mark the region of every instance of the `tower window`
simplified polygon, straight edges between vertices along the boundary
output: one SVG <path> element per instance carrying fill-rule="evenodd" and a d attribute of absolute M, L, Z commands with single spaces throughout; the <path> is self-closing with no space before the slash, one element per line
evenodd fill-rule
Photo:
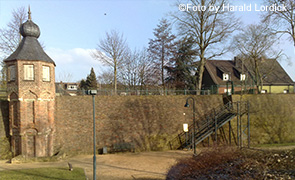
<path fill-rule="evenodd" d="M 34 65 L 24 65 L 24 80 L 34 80 Z"/>
<path fill-rule="evenodd" d="M 13 81 L 17 78 L 16 77 L 15 65 L 12 65 L 8 67 L 8 81 Z"/>
<path fill-rule="evenodd" d="M 43 81 L 50 81 L 50 67 L 48 66 L 42 66 L 43 68 Z"/>

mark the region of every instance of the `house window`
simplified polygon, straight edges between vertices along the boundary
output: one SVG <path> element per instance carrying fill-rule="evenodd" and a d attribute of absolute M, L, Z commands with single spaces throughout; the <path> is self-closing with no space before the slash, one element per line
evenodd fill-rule
<path fill-rule="evenodd" d="M 77 90 L 77 85 L 68 85 L 67 88 L 67 90 Z"/>
<path fill-rule="evenodd" d="M 43 81 L 50 81 L 50 67 L 48 66 L 42 66 L 43 68 Z"/>
<path fill-rule="evenodd" d="M 8 67 L 8 81 L 14 81 L 16 78 L 16 73 L 15 68 L 16 70 L 15 65 L 12 65 Z"/>
<path fill-rule="evenodd" d="M 34 65 L 24 65 L 24 80 L 34 80 Z"/>

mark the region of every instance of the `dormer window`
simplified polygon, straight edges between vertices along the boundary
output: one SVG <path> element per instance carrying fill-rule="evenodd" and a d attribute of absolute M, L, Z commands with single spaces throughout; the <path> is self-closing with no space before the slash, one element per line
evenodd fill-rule
<path fill-rule="evenodd" d="M 50 67 L 48 66 L 42 66 L 43 72 L 42 70 L 43 77 L 43 81 L 50 81 Z"/>
<path fill-rule="evenodd" d="M 34 80 L 34 65 L 24 65 L 24 80 Z"/>
<path fill-rule="evenodd" d="M 15 81 L 16 77 L 16 70 L 15 65 L 12 65 L 8 67 L 8 81 Z"/>
<path fill-rule="evenodd" d="M 245 81 L 246 79 L 246 74 L 240 74 L 240 81 Z"/>
<path fill-rule="evenodd" d="M 223 81 L 229 81 L 229 74 L 225 73 L 223 73 Z"/>

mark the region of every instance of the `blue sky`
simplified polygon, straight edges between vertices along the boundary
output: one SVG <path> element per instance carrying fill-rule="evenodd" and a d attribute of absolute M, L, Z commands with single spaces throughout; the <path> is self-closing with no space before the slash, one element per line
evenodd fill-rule
<path fill-rule="evenodd" d="M 73 77 L 68 80 L 75 81 L 80 80 L 88 75 L 92 66 L 97 74 L 101 73 L 104 69 L 101 63 L 90 56 L 90 52 L 97 47 L 98 40 L 103 38 L 106 32 L 114 29 L 124 34 L 130 47 L 137 48 L 147 47 L 149 38 L 153 38 L 153 30 L 157 25 L 160 18 L 168 18 L 168 12 L 178 11 L 178 7 L 172 5 L 176 2 L 172 0 L 80 0 L 0 0 L 0 27 L 4 28 L 11 19 L 11 11 L 21 6 L 26 6 L 30 5 L 32 14 L 32 19 L 40 27 L 41 33 L 39 40 L 45 44 L 45 50 L 50 57 L 56 62 L 56 80 L 62 80 L 63 76 L 70 73 Z M 244 24 L 257 23 L 259 20 L 259 13 L 253 10 L 250 12 L 235 12 L 237 16 L 241 17 Z M 282 41 L 280 45 L 289 57 L 291 62 L 295 65 L 294 47 L 291 42 Z M 233 2 L 236 5 L 262 4 L 262 0 L 237 0 Z M 294 81 L 295 75 L 294 67 L 285 62 L 280 62 Z M 221 59 L 232 59 L 231 54 L 220 58 Z"/>

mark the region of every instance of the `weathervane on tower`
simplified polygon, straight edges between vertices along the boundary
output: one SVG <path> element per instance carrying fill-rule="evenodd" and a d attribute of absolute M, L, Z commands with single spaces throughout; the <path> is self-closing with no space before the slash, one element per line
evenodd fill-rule
<path fill-rule="evenodd" d="M 30 5 L 28 7 L 28 20 L 31 20 L 31 16 Z"/>

